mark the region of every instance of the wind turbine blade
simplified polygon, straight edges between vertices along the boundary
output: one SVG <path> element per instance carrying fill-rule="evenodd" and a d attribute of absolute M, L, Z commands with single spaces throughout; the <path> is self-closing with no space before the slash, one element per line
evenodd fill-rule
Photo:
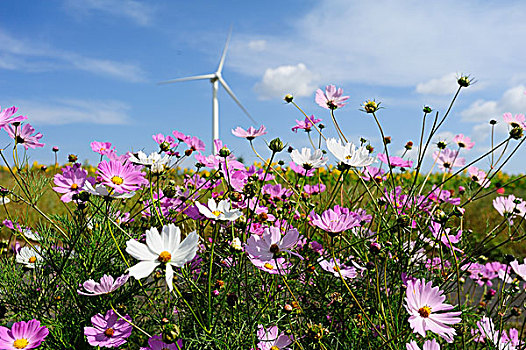
<path fill-rule="evenodd" d="M 250 114 L 237 98 L 224 79 L 220 76 L 218 78 L 219 81 L 226 91 L 232 98 L 243 111 L 253 123 L 258 124 L 253 118 Z"/>
<path fill-rule="evenodd" d="M 201 75 L 186 77 L 170 80 L 158 82 L 158 85 L 167 84 L 178 82 L 188 81 L 197 80 L 210 79 L 215 77 L 215 74 L 204 74 L 206 75 Z"/>
<path fill-rule="evenodd" d="M 229 32 L 224 48 L 222 54 L 219 65 L 217 71 L 219 73 L 221 73 L 222 69 L 223 69 L 224 63 L 226 57 L 226 53 L 228 49 L 229 43 L 231 36 L 232 31 L 232 27 L 231 25 Z"/>

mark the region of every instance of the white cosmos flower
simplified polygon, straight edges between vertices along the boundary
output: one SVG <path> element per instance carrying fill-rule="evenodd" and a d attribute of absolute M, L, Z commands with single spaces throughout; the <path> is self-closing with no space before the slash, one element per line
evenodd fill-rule
<path fill-rule="evenodd" d="M 28 268 L 35 268 L 36 264 L 37 264 L 43 261 L 43 259 L 40 253 L 40 247 L 36 246 L 33 247 L 29 246 L 23 246 L 19 251 L 16 256 L 16 262 L 22 264 Z"/>
<path fill-rule="evenodd" d="M 323 152 L 319 149 L 315 150 L 312 154 L 310 148 L 302 148 L 301 153 L 295 149 L 291 152 L 291 159 L 297 164 L 301 166 L 305 169 L 308 170 L 321 167 L 325 165 L 328 159 L 323 156 Z"/>
<path fill-rule="evenodd" d="M 0 197 L 0 205 L 4 205 L 8 204 L 11 200 L 7 197 Z"/>
<path fill-rule="evenodd" d="M 341 141 L 334 138 L 331 138 L 326 141 L 328 150 L 339 160 L 344 163 L 352 167 L 361 167 L 368 166 L 374 162 L 375 158 L 370 156 L 370 152 L 363 146 L 358 148 L 352 143 L 346 143 L 344 146 Z"/>
<path fill-rule="evenodd" d="M 107 187 L 103 184 L 97 184 L 94 186 L 88 181 L 87 180 L 84 184 L 84 190 L 89 193 L 93 195 L 106 197 L 110 197 L 120 199 L 124 199 L 133 197 L 135 194 L 135 192 L 124 193 L 120 193 L 113 191 L 110 192 Z"/>
<path fill-rule="evenodd" d="M 218 203 L 212 198 L 208 199 L 207 207 L 198 202 L 195 203 L 200 213 L 210 219 L 217 220 L 230 221 L 234 221 L 242 216 L 242 212 L 238 209 L 230 209 L 230 202 L 226 200 L 222 200 Z"/>
<path fill-rule="evenodd" d="M 132 163 L 139 164 L 151 167 L 151 171 L 155 173 L 159 173 L 163 171 L 165 166 L 167 166 L 171 158 L 170 156 L 166 154 L 162 155 L 156 152 L 152 152 L 148 157 L 144 152 L 140 151 L 136 155 L 132 154 L 129 159 Z"/>
<path fill-rule="evenodd" d="M 37 232 L 33 232 L 30 228 L 26 228 L 22 230 L 23 235 L 29 240 L 38 241 L 42 240 L 42 236 L 38 233 Z"/>
<path fill-rule="evenodd" d="M 165 265 L 166 269 L 166 280 L 169 290 L 173 291 L 173 286 L 172 282 L 174 274 L 173 267 L 180 267 L 192 260 L 195 256 L 198 248 L 199 236 L 195 231 L 191 232 L 181 243 L 181 230 L 172 223 L 164 226 L 161 233 L 154 227 L 146 231 L 146 244 L 141 243 L 133 239 L 127 241 L 126 252 L 141 261 L 128 269 L 129 275 L 137 279 L 141 279 L 146 277 L 151 274 L 158 265 Z"/>

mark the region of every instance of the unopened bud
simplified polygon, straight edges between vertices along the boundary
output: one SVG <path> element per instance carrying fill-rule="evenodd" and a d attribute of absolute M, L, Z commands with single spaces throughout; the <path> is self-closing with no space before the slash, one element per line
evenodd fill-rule
<path fill-rule="evenodd" d="M 432 112 L 432 111 L 431 107 L 427 106 L 424 106 L 423 111 L 424 113 L 428 114 Z"/>
<path fill-rule="evenodd" d="M 458 78 L 457 83 L 462 87 L 468 87 L 471 83 L 469 76 L 460 76 L 462 77 Z"/>
<path fill-rule="evenodd" d="M 413 148 L 413 143 L 412 141 L 408 141 L 405 146 L 405 149 L 410 150 Z"/>
<path fill-rule="evenodd" d="M 377 104 L 374 100 L 371 100 L 364 102 L 363 107 L 366 113 L 373 113 L 377 111 L 378 109 L 379 104 Z"/>
<path fill-rule="evenodd" d="M 282 151 L 285 147 L 285 146 L 282 141 L 278 138 L 274 138 L 276 139 L 271 140 L 268 146 L 271 151 L 275 153 L 278 153 Z"/>
<path fill-rule="evenodd" d="M 284 99 L 287 103 L 291 103 L 292 102 L 294 98 L 293 95 L 289 94 L 286 94 L 284 98 Z"/>
<path fill-rule="evenodd" d="M 523 131 L 522 127 L 518 126 L 513 128 L 512 128 L 509 133 L 510 137 L 517 140 L 523 137 Z"/>
<path fill-rule="evenodd" d="M 69 154 L 68 157 L 68 162 L 74 163 L 75 162 L 79 159 L 78 158 L 77 156 L 73 154 Z"/>

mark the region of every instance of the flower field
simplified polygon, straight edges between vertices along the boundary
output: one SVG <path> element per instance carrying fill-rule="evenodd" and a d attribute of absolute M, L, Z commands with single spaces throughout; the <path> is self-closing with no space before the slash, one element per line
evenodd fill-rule
<path fill-rule="evenodd" d="M 526 126 L 525 115 L 505 113 L 498 122 L 508 124 L 509 135 L 495 140 L 488 151 L 468 161 L 464 153 L 475 145 L 468 135 L 457 134 L 451 143 L 433 141 L 462 91 L 472 85 L 469 76 L 459 76 L 457 92 L 444 112 L 423 107 L 421 135 L 409 135 L 403 154 L 396 154 L 381 124 L 388 116 L 380 102 L 369 100 L 362 104 L 363 116 L 374 120 L 382 143 L 348 139 L 337 120 L 338 112 L 348 101 L 341 88 L 330 85 L 316 92 L 317 117 L 303 111 L 290 94 L 284 97 L 297 121 L 290 132 L 303 133 L 310 147 L 296 149 L 286 144 L 287 134 L 265 141 L 266 127 L 231 130 L 234 136 L 244 138 L 261 162 L 246 166 L 219 140 L 215 141 L 216 154 L 207 155 L 203 141 L 174 129 L 155 135 L 143 147 L 156 149 L 153 153 L 117 151 L 111 142 L 92 141 L 91 149 L 101 157 L 97 165 L 80 164 L 72 153 L 64 166 L 31 164 L 25 156 L 36 147 L 44 147 L 43 136 L 30 125 L 31 117 L 17 116 L 16 106 L 0 111 L 0 127 L 13 139 L 9 147 L 0 151 L 4 163 L 0 173 L 1 227 L 0 234 L 0 349 L 252 349 L 267 350 L 296 349 L 524 349 L 524 298 L 526 279 L 525 215 L 526 177 L 506 175 L 506 162 L 521 152 Z M 254 143 L 267 144 L 267 154 L 257 153 Z M 190 169 L 180 168 L 190 160 L 196 165 Z M 327 129 L 338 138 L 327 137 Z"/>

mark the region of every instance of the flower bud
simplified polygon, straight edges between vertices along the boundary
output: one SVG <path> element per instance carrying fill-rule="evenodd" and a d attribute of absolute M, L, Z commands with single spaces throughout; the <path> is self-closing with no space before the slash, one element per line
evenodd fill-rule
<path fill-rule="evenodd" d="M 373 113 L 377 111 L 378 109 L 379 104 L 378 104 L 373 100 L 369 100 L 365 102 L 364 101 L 363 107 L 366 113 Z"/>
<path fill-rule="evenodd" d="M 390 136 L 386 136 L 385 138 L 384 136 L 384 143 L 386 144 L 390 144 L 391 142 L 391 138 Z"/>
<path fill-rule="evenodd" d="M 162 336 L 162 341 L 168 344 L 172 344 L 176 342 L 179 336 L 180 332 L 180 331 L 179 327 L 175 324 L 168 324 L 163 327 Z"/>
<path fill-rule="evenodd" d="M 427 106 L 424 106 L 423 111 L 424 113 L 428 114 L 432 112 L 432 111 L 431 107 Z"/>
<path fill-rule="evenodd" d="M 369 250 L 371 253 L 376 255 L 376 254 L 380 253 L 381 249 L 381 248 L 380 244 L 376 242 L 372 242 L 369 247 Z"/>
<path fill-rule="evenodd" d="M 68 157 L 68 162 L 74 163 L 75 162 L 79 159 L 78 158 L 77 156 L 73 154 L 69 154 Z"/>
<path fill-rule="evenodd" d="M 497 121 L 493 119 L 492 120 L 491 119 L 489 123 L 491 124 L 489 125 L 493 125 L 497 124 Z"/>
<path fill-rule="evenodd" d="M 224 158 L 228 157 L 231 153 L 229 149 L 225 146 L 223 146 L 219 151 L 219 156 Z"/>
<path fill-rule="evenodd" d="M 282 151 L 285 147 L 285 146 L 282 141 L 278 138 L 274 138 L 276 139 L 271 140 L 268 146 L 271 151 L 275 153 L 278 153 Z"/>
<path fill-rule="evenodd" d="M 243 251 L 243 250 L 240 239 L 237 237 L 235 237 L 230 244 L 230 248 L 234 251 L 238 252 Z"/>
<path fill-rule="evenodd" d="M 171 185 L 167 185 L 169 186 L 164 187 L 162 191 L 163 191 L 164 196 L 168 198 L 174 198 L 177 193 L 175 187 Z"/>
<path fill-rule="evenodd" d="M 523 137 L 523 131 L 522 127 L 518 126 L 513 128 L 512 128 L 509 133 L 509 134 L 511 138 L 517 140 Z"/>
<path fill-rule="evenodd" d="M 407 150 L 411 150 L 413 146 L 413 142 L 412 141 L 408 141 L 405 146 L 406 151 Z"/>
<path fill-rule="evenodd" d="M 59 148 L 56 146 L 55 145 L 52 149 L 52 151 L 56 153 L 57 152 L 59 151 Z"/>
<path fill-rule="evenodd" d="M 471 83 L 469 76 L 462 76 L 458 78 L 457 82 L 459 86 L 464 87 L 468 87 Z"/>
<path fill-rule="evenodd" d="M 159 145 L 161 151 L 165 152 L 169 150 L 170 150 L 170 143 L 165 141 L 163 142 Z"/>
<path fill-rule="evenodd" d="M 284 99 L 287 103 L 291 103 L 292 102 L 294 97 L 290 94 L 286 94 L 284 98 Z"/>

